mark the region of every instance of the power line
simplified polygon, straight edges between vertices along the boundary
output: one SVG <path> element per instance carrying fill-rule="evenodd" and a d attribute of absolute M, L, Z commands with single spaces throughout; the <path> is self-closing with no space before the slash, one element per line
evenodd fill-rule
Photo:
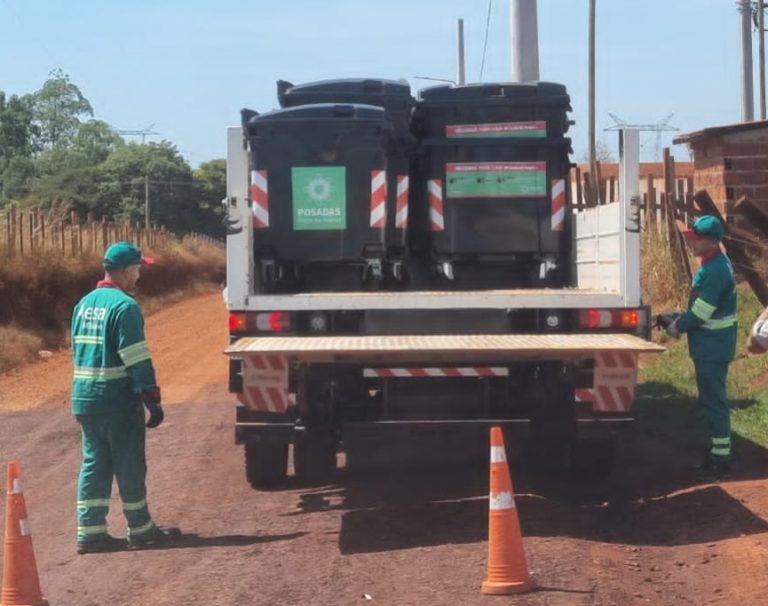
<path fill-rule="evenodd" d="M 492 5 L 492 0 L 489 0 L 488 7 L 485 32 L 483 49 L 479 80 L 482 81 L 483 75 L 486 56 L 487 46 L 489 35 L 489 31 L 491 15 Z"/>

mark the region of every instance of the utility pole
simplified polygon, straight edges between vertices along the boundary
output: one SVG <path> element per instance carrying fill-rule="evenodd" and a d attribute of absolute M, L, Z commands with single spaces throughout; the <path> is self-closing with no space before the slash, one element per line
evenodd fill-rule
<path fill-rule="evenodd" d="M 592 195 L 597 191 L 596 156 L 596 132 L 595 117 L 596 113 L 595 94 L 595 67 L 596 0 L 589 0 L 589 30 L 588 73 L 588 155 L 590 170 L 590 195 Z"/>
<path fill-rule="evenodd" d="M 537 0 L 510 0 L 510 19 L 512 78 L 513 82 L 539 81 L 539 74 L 538 32 L 537 19 Z"/>
<path fill-rule="evenodd" d="M 464 20 L 459 18 L 458 23 L 457 59 L 457 81 L 459 86 L 465 85 L 465 60 L 464 37 Z"/>
<path fill-rule="evenodd" d="M 144 186 L 145 184 L 145 201 L 144 210 L 145 218 L 144 223 L 147 230 L 150 228 L 150 199 L 149 178 L 148 171 L 145 174 Z"/>
<path fill-rule="evenodd" d="M 766 94 L 765 71 L 765 40 L 764 17 L 765 4 L 763 0 L 758 0 L 757 5 L 757 26 L 759 38 L 759 70 L 760 120 L 766 120 Z"/>
<path fill-rule="evenodd" d="M 750 0 L 739 0 L 738 9 L 741 14 L 741 45 L 742 55 L 741 59 L 742 77 L 742 122 L 754 121 L 753 86 L 752 40 L 751 37 L 751 21 L 752 9 Z"/>

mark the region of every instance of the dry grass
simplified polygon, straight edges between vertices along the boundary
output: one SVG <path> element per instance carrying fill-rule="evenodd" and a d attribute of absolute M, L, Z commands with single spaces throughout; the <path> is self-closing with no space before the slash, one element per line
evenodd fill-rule
<path fill-rule="evenodd" d="M 665 236 L 654 229 L 644 231 L 641 238 L 641 282 L 644 302 L 651 305 L 654 311 L 676 308 L 685 308 L 690 285 L 678 275 L 674 265 L 669 245 Z"/>
<path fill-rule="evenodd" d="M 37 352 L 43 349 L 44 345 L 44 340 L 38 335 L 28 330 L 21 329 L 11 326 L 0 326 L 0 369 L 6 369 L 14 367 L 21 363 L 31 362 L 38 357 Z"/>
<path fill-rule="evenodd" d="M 42 348 L 57 349 L 66 345 L 71 311 L 77 300 L 90 290 L 103 275 L 100 255 L 84 254 L 78 258 L 63 257 L 51 250 L 26 257 L 4 258 L 0 267 L 0 373 L 34 359 Z M 173 240 L 146 252 L 156 258 L 157 264 L 143 272 L 137 294 L 146 313 L 177 300 L 222 287 L 225 277 L 225 257 L 223 249 L 204 242 L 187 239 L 181 241 Z"/>

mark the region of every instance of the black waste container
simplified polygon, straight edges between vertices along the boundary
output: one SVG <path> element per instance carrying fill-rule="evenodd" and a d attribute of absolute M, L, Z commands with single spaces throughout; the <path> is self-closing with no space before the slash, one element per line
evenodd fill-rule
<path fill-rule="evenodd" d="M 567 127 L 568 97 L 563 86 L 549 83 L 480 85 L 459 88 L 437 87 L 425 92 L 414 119 L 414 130 L 422 134 L 423 159 L 419 176 L 422 212 L 413 214 L 423 217 L 421 225 L 414 225 L 413 240 L 429 241 L 436 273 L 453 280 L 453 286 L 474 288 L 544 286 L 565 286 L 570 276 L 570 217 L 566 210 L 571 144 L 562 134 Z"/>
<path fill-rule="evenodd" d="M 451 138 L 494 137 L 508 138 L 523 137 L 545 138 L 562 136 L 567 133 L 570 123 L 567 113 L 571 111 L 570 98 L 564 85 L 550 82 L 532 82 L 528 83 L 485 83 L 456 87 L 444 85 L 423 89 L 419 94 L 419 101 L 414 112 L 412 127 L 419 138 L 447 137 Z"/>
<path fill-rule="evenodd" d="M 411 116 L 415 101 L 411 94 L 410 87 L 406 82 L 372 78 L 368 79 L 334 79 L 296 85 L 282 80 L 277 83 L 278 99 L 281 107 L 320 103 L 343 103 L 364 104 L 382 107 L 393 128 L 393 135 L 387 150 L 387 246 L 389 260 L 395 260 L 404 256 L 406 245 L 409 205 L 411 194 L 410 162 L 415 148 L 415 139 L 411 133 Z"/>
<path fill-rule="evenodd" d="M 316 104 L 296 107 L 259 115 L 249 110 L 243 110 L 242 117 L 250 153 L 251 201 L 254 218 L 254 255 L 260 265 L 261 287 L 268 291 L 291 292 L 306 290 L 355 290 L 379 279 L 385 258 L 386 228 L 382 218 L 386 202 L 384 194 L 387 166 L 387 149 L 392 129 L 381 108 L 357 104 Z"/>

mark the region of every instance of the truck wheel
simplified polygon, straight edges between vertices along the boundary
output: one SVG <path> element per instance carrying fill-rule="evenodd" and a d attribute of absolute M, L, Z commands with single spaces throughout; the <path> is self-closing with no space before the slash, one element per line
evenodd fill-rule
<path fill-rule="evenodd" d="M 297 437 L 293 450 L 295 475 L 301 482 L 320 483 L 329 481 L 335 473 L 336 467 L 336 443 L 332 438 L 309 436 Z"/>
<path fill-rule="evenodd" d="M 259 443 L 245 444 L 245 461 L 246 477 L 252 488 L 257 489 L 274 487 L 285 483 L 287 475 L 288 449 L 288 444 L 278 443 Z"/>

